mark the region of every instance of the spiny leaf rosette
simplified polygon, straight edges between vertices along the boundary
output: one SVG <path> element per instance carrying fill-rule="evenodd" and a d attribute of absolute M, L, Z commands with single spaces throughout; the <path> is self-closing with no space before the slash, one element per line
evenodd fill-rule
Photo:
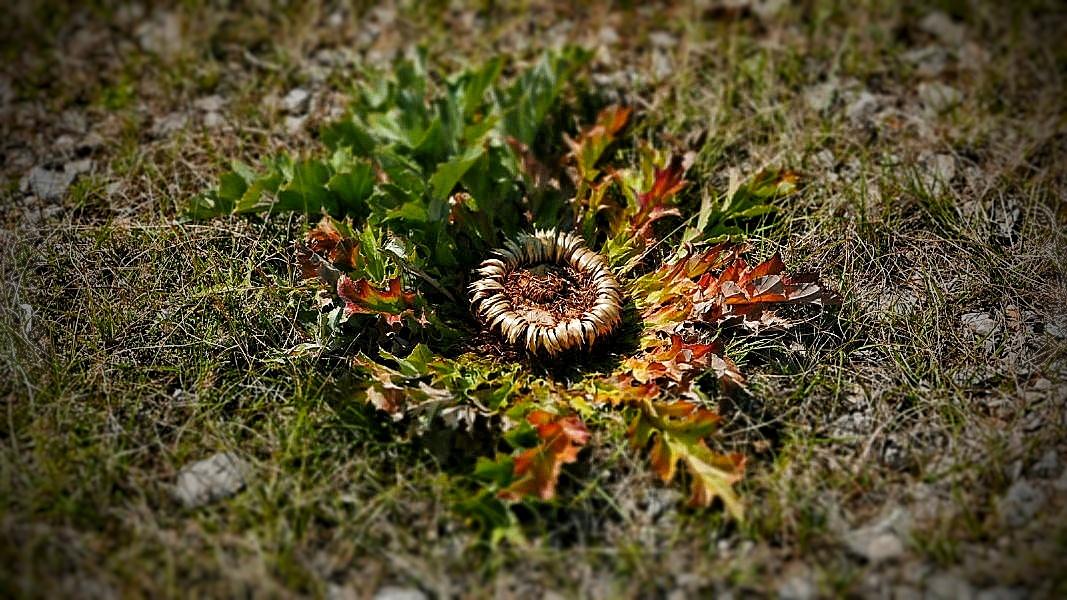
<path fill-rule="evenodd" d="M 586 247 L 580 237 L 570 233 L 551 230 L 539 230 L 532 234 L 523 234 L 505 243 L 505 247 L 493 251 L 496 257 L 484 260 L 476 271 L 481 277 L 469 286 L 472 310 L 486 326 L 497 332 L 511 345 L 525 347 L 530 353 L 555 355 L 568 350 L 592 347 L 597 339 L 609 334 L 621 323 L 622 291 L 604 257 Z"/>
<path fill-rule="evenodd" d="M 543 126 L 564 120 L 555 111 L 572 76 L 593 54 L 579 48 L 549 53 L 509 82 L 501 81 L 505 61 L 499 57 L 450 77 L 430 77 L 424 58 L 399 62 L 380 85 L 368 86 L 343 120 L 322 130 L 327 155 L 294 159 L 283 154 L 264 162 L 265 172 L 241 164 L 188 207 L 189 218 L 299 210 L 321 220 L 295 249 L 300 276 L 317 284 L 293 289 L 294 297 L 314 309 L 296 311 L 302 342 L 284 352 L 288 357 L 353 351 L 353 396 L 384 412 L 404 440 L 440 425 L 465 431 L 468 451 L 480 447 L 474 440 L 504 441 L 512 451 L 477 456 L 470 496 L 455 506 L 492 536 L 512 530 L 518 518 L 510 503 L 554 500 L 563 468 L 593 439 L 588 427 L 616 427 L 624 422 L 631 447 L 646 452 L 655 471 L 666 484 L 687 473 L 691 505 L 706 507 L 719 500 L 730 515 L 741 520 L 744 504 L 734 486 L 744 475 L 745 458 L 715 437 L 722 421 L 700 381 L 717 382 L 721 394 L 747 393 L 744 377 L 725 349 L 726 335 L 753 335 L 794 325 L 773 310 L 782 304 L 830 305 L 841 301 L 810 273 L 789 273 L 778 254 L 752 266 L 742 256 L 749 248 L 738 243 L 753 218 L 773 214 L 780 200 L 796 190 L 797 175 L 787 170 L 764 170 L 747 179 L 734 178 L 725 192 L 706 190 L 695 214 L 682 197 L 692 157 L 639 143 L 631 154 L 617 154 L 632 108 L 607 107 L 574 138 L 565 138 L 570 151 L 564 157 L 534 154 L 534 141 L 552 133 Z M 556 356 L 601 344 L 620 326 L 623 298 L 633 309 L 636 348 L 620 347 L 610 372 L 584 367 L 559 380 L 537 365 L 495 360 L 473 350 L 481 338 L 461 315 L 468 306 L 452 295 L 464 274 L 499 238 L 544 222 L 573 223 L 573 232 L 537 231 L 513 237 L 478 267 L 467 298 L 482 327 L 525 353 Z M 622 416 L 605 420 L 600 412 L 611 409 Z M 501 425 L 498 439 L 482 428 Z M 582 243 L 603 240 L 596 252 Z"/>

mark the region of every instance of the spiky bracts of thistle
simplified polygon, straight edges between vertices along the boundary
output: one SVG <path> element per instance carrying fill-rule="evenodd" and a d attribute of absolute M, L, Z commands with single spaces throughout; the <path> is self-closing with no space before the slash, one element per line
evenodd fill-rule
<path fill-rule="evenodd" d="M 506 242 L 504 248 L 494 250 L 495 257 L 484 260 L 475 272 L 481 277 L 469 286 L 472 310 L 485 325 L 498 333 L 511 345 L 523 347 L 533 353 L 546 353 L 554 356 L 566 350 L 591 347 L 596 340 L 610 334 L 620 324 L 623 298 L 621 288 L 604 257 L 586 247 L 580 237 L 570 233 L 551 230 L 538 230 L 531 234 L 524 234 Z"/>

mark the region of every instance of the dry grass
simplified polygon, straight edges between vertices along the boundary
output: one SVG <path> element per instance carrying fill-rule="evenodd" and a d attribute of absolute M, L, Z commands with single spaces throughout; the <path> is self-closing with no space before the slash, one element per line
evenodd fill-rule
<path fill-rule="evenodd" d="M 763 596 L 798 590 L 824 596 L 948 595 L 987 589 L 1049 597 L 1067 593 L 1061 557 L 1067 554 L 1067 338 L 1067 172 L 1067 113 L 1064 108 L 1065 14 L 1057 3 L 946 2 L 940 5 L 803 3 L 769 14 L 691 6 L 619 9 L 536 4 L 529 19 L 519 7 L 336 9 L 323 4 L 242 12 L 187 3 L 154 12 L 104 6 L 19 7 L 3 34 L 0 230 L 0 394 L 5 401 L 0 454 L 0 588 L 15 597 L 96 596 L 369 596 L 386 584 L 420 588 L 434 596 L 564 597 Z M 346 400 L 347 370 L 338 360 L 287 357 L 285 350 L 306 338 L 297 318 L 312 302 L 298 293 L 290 247 L 306 224 L 298 218 L 226 219 L 183 225 L 172 220 L 189 196 L 210 185 L 231 160 L 314 149 L 314 127 L 344 105 L 350 79 L 363 77 L 414 41 L 425 42 L 438 65 L 464 65 L 502 51 L 519 63 L 564 40 L 602 48 L 590 75 L 601 101 L 621 99 L 637 106 L 635 137 L 698 151 L 691 200 L 725 187 L 730 171 L 789 166 L 803 173 L 803 189 L 753 242 L 760 257 L 781 250 L 791 270 L 818 270 L 846 299 L 838 313 L 816 316 L 781 338 L 733 344 L 729 352 L 751 375 L 752 395 L 722 408 L 729 421 L 722 444 L 749 453 L 747 522 L 680 508 L 681 492 L 658 484 L 643 458 L 622 450 L 593 453 L 562 484 L 571 506 L 527 514 L 531 545 L 487 549 L 450 508 L 458 473 L 438 451 L 448 440 L 398 440 L 375 413 Z M 254 463 L 253 483 L 237 497 L 187 511 L 169 495 L 179 467 L 220 450 L 238 450 Z M 60 166 L 86 157 L 94 163 L 54 202 L 20 192 L 19 181 L 33 166 Z M 311 92 L 311 106 L 301 127 L 279 106 L 296 85 Z M 959 93 L 959 105 L 931 109 L 931 85 L 946 84 Z M 901 548 L 882 559 L 862 542 L 873 531 Z M 921 25 L 937 9 L 950 17 L 949 28 Z M 178 20 L 174 46 L 167 36 L 168 14 Z"/>

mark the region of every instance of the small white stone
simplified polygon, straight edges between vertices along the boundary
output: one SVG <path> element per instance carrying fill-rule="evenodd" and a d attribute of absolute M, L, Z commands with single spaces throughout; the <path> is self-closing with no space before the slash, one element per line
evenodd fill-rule
<path fill-rule="evenodd" d="M 188 115 L 176 112 L 157 118 L 152 127 L 149 133 L 154 137 L 159 138 L 168 136 L 184 128 L 188 122 Z"/>
<path fill-rule="evenodd" d="M 910 514 L 904 509 L 896 507 L 885 518 L 878 522 L 850 532 L 843 536 L 846 544 L 851 551 L 873 563 L 881 562 L 900 557 L 906 552 L 906 548 L 900 536 L 909 535 L 913 527 L 913 521 Z"/>
<path fill-rule="evenodd" d="M 287 133 L 294 135 L 303 131 L 307 117 L 305 116 L 286 116 L 284 124 Z"/>
<path fill-rule="evenodd" d="M 922 168 L 921 179 L 928 193 L 935 195 L 941 195 L 947 193 L 951 188 L 951 181 L 955 178 L 957 171 L 955 158 L 948 154 L 925 152 L 919 158 L 919 164 Z"/>
<path fill-rule="evenodd" d="M 918 90 L 918 96 L 926 109 L 935 113 L 940 113 L 948 111 L 957 106 L 963 101 L 964 97 L 963 93 L 953 87 L 943 83 L 934 81 L 936 82 L 924 82 L 919 85 Z"/>
<path fill-rule="evenodd" d="M 904 544 L 895 534 L 888 532 L 879 533 L 865 528 L 849 534 L 846 539 L 846 543 L 851 551 L 872 563 L 876 563 L 899 557 L 905 552 Z"/>
<path fill-rule="evenodd" d="M 21 314 L 22 328 L 24 336 L 28 339 L 33 330 L 33 319 L 34 311 L 32 305 L 24 303 L 20 303 L 19 307 Z"/>
<path fill-rule="evenodd" d="M 652 54 L 652 70 L 654 77 L 658 80 L 665 80 L 674 73 L 675 69 L 671 56 L 665 52 L 656 50 Z"/>
<path fill-rule="evenodd" d="M 902 58 L 915 66 L 917 75 L 921 77 L 936 77 L 943 73 L 948 64 L 950 57 L 949 53 L 945 48 L 938 46 L 925 46 L 927 47 L 913 49 L 902 54 Z"/>
<path fill-rule="evenodd" d="M 928 14 L 921 19 L 918 24 L 919 29 L 936 37 L 943 43 L 953 45 L 958 45 L 962 43 L 965 37 L 966 31 L 965 27 L 961 24 L 956 23 L 945 13 L 941 11 L 935 11 Z"/>
<path fill-rule="evenodd" d="M 141 23 L 136 29 L 134 33 L 138 40 L 139 45 L 146 51 L 165 57 L 170 57 L 176 54 L 182 46 L 181 20 L 177 13 L 170 12 L 156 14 L 150 19 Z"/>
<path fill-rule="evenodd" d="M 803 94 L 807 106 L 813 110 L 820 112 L 824 111 L 830 108 L 839 93 L 839 87 L 837 83 L 831 81 L 815 85 L 806 89 Z"/>
<path fill-rule="evenodd" d="M 217 129 L 223 127 L 226 123 L 224 118 L 219 112 L 208 112 L 203 117 L 203 124 L 206 129 Z"/>
<path fill-rule="evenodd" d="M 777 586 L 777 592 L 779 600 L 806 600 L 818 598 L 818 589 L 815 583 L 810 567 L 801 563 L 790 563 L 785 569 Z"/>
<path fill-rule="evenodd" d="M 869 92 L 863 90 L 856 98 L 846 109 L 846 116 L 853 126 L 858 127 L 868 125 L 871 121 L 881 105 L 880 100 L 875 96 Z"/>
<path fill-rule="evenodd" d="M 669 33 L 661 31 L 653 31 L 648 36 L 648 41 L 653 46 L 663 48 L 671 48 L 675 46 L 678 41 L 676 37 Z"/>
<path fill-rule="evenodd" d="M 74 149 L 75 143 L 74 137 L 68 134 L 63 134 L 54 139 L 52 143 L 53 148 L 57 153 L 64 154 L 69 154 Z"/>
<path fill-rule="evenodd" d="M 76 151 L 88 153 L 95 151 L 103 147 L 106 143 L 105 139 L 98 133 L 94 131 L 91 131 L 80 139 L 75 146 Z"/>
<path fill-rule="evenodd" d="M 193 104 L 197 109 L 208 113 L 221 111 L 225 105 L 225 101 L 220 95 L 215 94 L 203 97 L 202 97 L 195 100 Z"/>
<path fill-rule="evenodd" d="M 968 313 L 961 315 L 961 323 L 968 329 L 981 336 L 986 336 L 997 330 L 997 323 L 989 313 L 985 312 L 976 312 L 974 313 Z"/>
<path fill-rule="evenodd" d="M 377 591 L 373 597 L 374 600 L 427 600 L 427 595 L 422 591 L 416 588 L 406 588 L 395 586 L 384 586 Z"/>
<path fill-rule="evenodd" d="M 598 34 L 601 43 L 608 45 L 613 45 L 618 43 L 621 38 L 613 27 L 609 26 L 604 26 L 599 29 Z"/>
<path fill-rule="evenodd" d="M 77 173 L 66 171 L 55 171 L 35 166 L 22 180 L 20 184 L 20 190 L 24 193 L 33 193 L 46 202 L 57 202 L 62 200 Z"/>
<path fill-rule="evenodd" d="M 872 562 L 880 562 L 900 556 L 906 551 L 903 542 L 895 535 L 891 533 L 884 533 L 876 536 L 870 541 L 866 550 L 868 559 Z"/>
<path fill-rule="evenodd" d="M 325 596 L 326 600 L 357 600 L 360 596 L 355 589 L 349 586 L 342 586 L 331 582 L 327 587 Z"/>
<path fill-rule="evenodd" d="M 75 175 L 89 173 L 92 169 L 94 165 L 93 160 L 87 158 L 69 162 L 64 165 L 64 172 L 70 174 Z"/>
<path fill-rule="evenodd" d="M 234 452 L 217 453 L 206 459 L 184 466 L 179 472 L 173 492 L 174 497 L 187 508 L 195 508 L 234 495 L 246 485 L 251 466 Z"/>
<path fill-rule="evenodd" d="M 750 4 L 753 14 L 760 19 L 765 21 L 775 16 L 788 4 L 787 0 L 756 0 Z"/>
<path fill-rule="evenodd" d="M 306 89 L 298 87 L 290 91 L 282 100 L 282 106 L 283 110 L 291 114 L 303 114 L 309 109 L 311 95 Z"/>

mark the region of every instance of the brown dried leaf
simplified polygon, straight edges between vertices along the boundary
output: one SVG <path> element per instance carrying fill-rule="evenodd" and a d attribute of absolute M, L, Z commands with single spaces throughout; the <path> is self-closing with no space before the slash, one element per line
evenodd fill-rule
<path fill-rule="evenodd" d="M 772 258 L 754 267 L 749 267 L 742 257 L 738 257 L 717 277 L 705 273 L 697 282 L 698 292 L 694 297 L 693 313 L 699 320 L 721 324 L 738 320 L 748 328 L 783 324 L 768 307 L 773 304 L 814 304 L 820 306 L 839 303 L 841 297 L 818 286 L 816 274 L 802 274 L 794 277 L 783 273 L 785 266 L 779 255 L 775 254 Z"/>
<path fill-rule="evenodd" d="M 335 286 L 341 276 L 341 272 L 328 261 L 308 247 L 298 241 L 295 249 L 298 266 L 301 273 L 301 279 L 307 279 L 318 278 L 328 285 Z"/>

